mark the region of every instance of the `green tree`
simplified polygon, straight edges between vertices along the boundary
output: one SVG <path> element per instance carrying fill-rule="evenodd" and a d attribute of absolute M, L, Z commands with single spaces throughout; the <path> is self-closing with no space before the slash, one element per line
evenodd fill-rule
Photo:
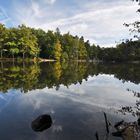
<path fill-rule="evenodd" d="M 19 53 L 18 40 L 18 29 L 16 28 L 11 28 L 9 29 L 8 30 L 8 38 L 6 42 L 6 44 L 8 51 L 10 54 L 11 55 L 12 55 L 14 61 L 14 56 Z"/>
<path fill-rule="evenodd" d="M 38 57 L 38 56 L 40 49 L 39 49 L 36 36 L 33 34 L 31 28 L 26 27 L 25 25 L 21 25 L 20 27 L 19 25 L 19 38 L 18 42 L 19 40 L 18 44 L 20 47 L 20 51 L 22 54 L 24 60 L 25 56 L 25 55 L 34 57 Z"/>
<path fill-rule="evenodd" d="M 80 60 L 81 59 L 86 59 L 87 57 L 87 51 L 85 46 L 84 39 L 82 36 L 79 41 L 79 56 L 78 54 Z"/>
<path fill-rule="evenodd" d="M 68 59 L 68 55 L 67 52 L 63 52 L 61 56 L 61 60 L 65 62 L 66 61 L 68 61 L 69 57 Z"/>
<path fill-rule="evenodd" d="M 56 39 L 55 35 L 54 35 L 53 31 L 50 31 L 50 30 L 47 32 L 46 32 L 41 29 L 36 29 L 38 30 L 32 29 L 33 34 L 36 36 L 38 44 L 40 49 L 40 54 L 38 55 L 42 58 L 53 58 L 53 55 L 54 43 Z"/>
<path fill-rule="evenodd" d="M 5 51 L 5 48 L 4 48 L 7 35 L 7 31 L 5 26 L 2 24 L 0 24 L 0 55 L 2 60 L 3 56 L 3 52 Z"/>
<path fill-rule="evenodd" d="M 58 39 L 54 45 L 54 57 L 57 61 L 61 61 L 60 60 L 62 54 L 62 50 L 61 45 L 59 40 Z"/>
<path fill-rule="evenodd" d="M 9 51 L 12 55 L 13 57 L 13 61 L 14 59 L 14 55 L 19 53 L 19 49 L 17 47 L 16 49 L 16 44 L 12 42 L 9 42 L 8 44 L 10 47 Z"/>

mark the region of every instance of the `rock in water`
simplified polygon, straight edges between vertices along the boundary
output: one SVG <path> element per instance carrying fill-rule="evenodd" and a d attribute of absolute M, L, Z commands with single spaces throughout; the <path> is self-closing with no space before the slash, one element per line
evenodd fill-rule
<path fill-rule="evenodd" d="M 122 122 L 118 122 L 115 126 L 117 127 L 115 127 L 117 131 L 112 133 L 113 135 L 114 136 L 121 137 L 125 140 L 140 140 L 140 120 L 139 118 L 137 122 L 129 122 L 129 123 L 121 121 Z"/>
<path fill-rule="evenodd" d="M 46 114 L 42 115 L 41 115 L 34 120 L 32 122 L 31 126 L 33 130 L 37 132 L 41 132 L 51 127 L 52 123 L 52 120 L 50 115 Z"/>
<path fill-rule="evenodd" d="M 139 117 L 138 122 L 137 120 L 139 127 L 140 125 L 140 119 Z"/>

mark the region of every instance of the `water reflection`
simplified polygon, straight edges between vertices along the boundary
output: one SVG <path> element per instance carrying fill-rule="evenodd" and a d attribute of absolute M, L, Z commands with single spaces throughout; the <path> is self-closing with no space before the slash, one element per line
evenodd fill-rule
<path fill-rule="evenodd" d="M 139 117 L 127 112 L 128 109 L 129 111 L 137 109 L 135 107 L 139 100 L 140 82 L 140 75 L 139 77 L 140 68 L 138 64 L 104 64 L 82 63 L 60 63 L 48 63 L 32 64 L 20 63 L 18 64 L 2 63 L 0 70 L 0 123 L 2 127 L 0 127 L 0 139 L 5 140 L 23 140 L 27 139 L 40 140 L 57 140 L 55 139 L 62 140 L 96 140 L 95 134 L 98 130 L 100 140 L 104 140 L 106 138 L 109 140 L 122 140 L 121 138 L 115 137 L 111 134 L 106 137 L 106 128 L 103 112 L 106 112 L 108 119 L 111 123 L 114 131 L 109 132 L 115 132 L 114 124 L 122 119 L 126 122 L 135 122 Z M 51 119 L 43 119 L 42 121 L 40 114 L 47 114 L 51 115 Z M 125 110 L 125 115 L 120 111 L 118 110 Z M 126 107 L 132 107 L 127 109 Z M 139 112 L 138 108 L 136 112 Z"/>
<path fill-rule="evenodd" d="M 47 114 L 42 114 L 44 115 L 41 115 L 34 120 L 32 122 L 31 126 L 33 130 L 37 132 L 41 132 L 51 127 L 52 123 L 52 121 L 51 116 Z"/>
<path fill-rule="evenodd" d="M 134 97 L 137 97 L 135 104 L 136 105 L 130 106 L 122 106 L 121 109 L 118 110 L 118 112 L 124 114 L 122 115 L 127 115 L 128 113 L 135 117 L 140 117 L 140 98 L 139 100 L 140 96 L 140 93 L 133 90 L 127 89 L 127 91 L 132 92 L 134 95 Z"/>
<path fill-rule="evenodd" d="M 112 75 L 123 82 L 127 82 L 128 81 L 138 84 L 140 83 L 140 68 L 138 64 L 103 64 L 83 63 L 62 63 L 58 62 L 54 63 L 28 64 L 14 64 L 6 63 L 2 63 L 1 61 L 0 76 L 0 91 L 2 92 L 6 92 L 10 89 L 19 89 L 23 92 L 25 93 L 32 90 L 37 89 L 42 89 L 46 87 L 51 88 L 55 87 L 58 90 L 61 84 L 67 87 L 68 87 L 72 84 L 82 83 L 83 80 L 87 80 L 89 76 L 96 76 L 100 74 L 107 74 Z"/>

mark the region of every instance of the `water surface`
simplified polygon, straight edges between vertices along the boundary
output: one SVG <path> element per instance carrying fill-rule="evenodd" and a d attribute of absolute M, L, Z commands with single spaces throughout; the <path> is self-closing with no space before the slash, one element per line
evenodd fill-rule
<path fill-rule="evenodd" d="M 107 117 L 112 126 L 117 122 L 123 119 L 128 122 L 132 122 L 137 120 L 140 114 L 139 112 L 140 106 L 139 107 L 140 98 L 140 69 L 139 64 L 109 64 L 77 63 L 61 63 L 63 64 L 58 63 L 51 63 L 31 64 L 22 63 L 18 64 L 14 63 L 1 63 L 0 72 L 0 139 L 3 140 L 65 140 L 96 140 L 95 133 L 98 132 L 100 139 L 103 140 L 107 137 L 106 133 L 106 129 L 104 115 L 104 111 L 107 115 Z M 32 129 L 32 123 L 39 115 L 48 114 L 52 117 L 52 123 L 51 127 L 38 133 Z M 117 140 L 121 140 L 122 138 L 112 136 L 111 133 L 116 130 L 114 128 L 110 128 L 110 133 L 107 139 Z"/>

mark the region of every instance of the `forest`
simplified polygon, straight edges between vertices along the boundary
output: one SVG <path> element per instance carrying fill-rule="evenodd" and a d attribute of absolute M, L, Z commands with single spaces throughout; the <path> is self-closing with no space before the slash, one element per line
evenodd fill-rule
<path fill-rule="evenodd" d="M 92 45 L 88 39 L 86 42 L 83 36 L 80 37 L 71 35 L 69 32 L 65 34 L 61 34 L 61 33 L 58 27 L 55 32 L 50 30 L 49 29 L 46 33 L 44 30 L 40 29 L 36 29 L 22 25 L 21 25 L 17 27 L 9 28 L 5 27 L 5 25 L 1 24 L 0 25 L 0 58 L 1 60 L 7 58 L 14 59 L 12 60 L 25 59 L 27 58 L 32 59 L 40 58 L 43 59 L 51 59 L 59 61 L 80 60 L 85 60 L 90 61 L 88 60 L 101 61 L 112 61 L 119 62 L 124 61 L 139 61 L 140 59 L 140 40 L 136 35 L 134 36 L 138 39 L 134 41 L 130 39 L 131 40 L 126 40 L 122 42 L 115 47 L 109 47 L 105 48 L 101 46 L 93 44 Z M 129 26 L 127 23 L 125 26 Z M 139 25 L 139 23 L 136 24 Z"/>

